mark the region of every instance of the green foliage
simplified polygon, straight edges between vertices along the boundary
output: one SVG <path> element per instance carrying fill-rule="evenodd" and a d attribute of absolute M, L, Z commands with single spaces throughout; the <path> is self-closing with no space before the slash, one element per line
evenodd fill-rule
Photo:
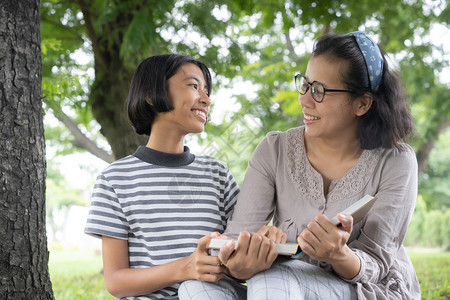
<path fill-rule="evenodd" d="M 430 154 L 427 168 L 420 174 L 419 181 L 419 189 L 425 199 L 427 199 L 428 208 L 431 210 L 441 210 L 450 208 L 450 187 L 449 183 L 450 173 L 450 153 L 448 150 L 450 147 L 450 129 L 448 129 L 440 135 L 435 147 L 433 149 Z"/>
<path fill-rule="evenodd" d="M 404 243 L 409 246 L 432 247 L 446 248 L 450 247 L 450 210 L 445 207 L 441 210 L 427 210 L 426 204 L 421 195 L 418 196 L 416 206 Z"/>
<path fill-rule="evenodd" d="M 450 210 L 443 211 L 434 210 L 427 212 L 426 217 L 424 221 L 423 228 L 423 237 L 424 241 L 427 246 L 433 246 L 446 247 L 450 246 Z"/>
<path fill-rule="evenodd" d="M 445 1 L 375 1 L 371 0 L 327 1 L 232 0 L 146 1 L 136 0 L 126 1 L 98 0 L 80 2 L 43 0 L 42 5 L 43 93 L 46 98 L 47 110 L 61 108 L 77 121 L 80 129 L 93 140 L 101 141 L 98 122 L 109 143 L 115 142 L 117 130 L 127 125 L 118 121 L 132 69 L 144 58 L 157 53 L 172 52 L 190 55 L 207 63 L 214 72 L 215 92 L 221 86 L 230 87 L 238 80 L 250 81 L 257 89 L 255 98 L 250 99 L 240 93 L 232 97 L 242 108 L 220 124 L 210 124 L 201 144 L 215 146 L 211 154 L 225 160 L 241 179 L 254 146 L 270 131 L 287 129 L 299 125 L 301 110 L 293 83 L 293 75 L 297 72 L 304 72 L 313 40 L 328 31 L 343 33 L 358 30 L 366 31 L 375 37 L 395 62 L 411 102 L 417 133 L 411 143 L 423 162 L 429 157 L 429 166 L 421 173 L 419 191 L 430 210 L 449 206 L 449 189 L 446 183 L 449 179 L 448 138 L 438 140 L 449 126 L 450 110 L 450 91 L 448 83 L 443 82 L 438 71 L 449 66 L 444 48 L 436 45 L 428 38 L 435 24 L 448 25 L 449 6 Z M 68 132 L 59 128 L 46 126 L 46 139 L 65 146 L 58 146 L 61 153 L 68 153 L 74 149 Z M 74 58 L 74 52 L 90 53 L 93 61 L 81 66 Z M 246 128 L 249 132 L 239 131 L 239 135 L 226 133 L 231 127 Z M 425 151 L 427 145 L 436 140 L 436 146 L 431 155 Z M 257 120 L 255 125 L 247 126 L 248 120 Z"/>
<path fill-rule="evenodd" d="M 53 209 L 57 209 L 63 207 L 63 206 L 68 207 L 72 205 L 77 205 L 84 206 L 87 204 L 85 198 L 81 193 L 81 191 L 71 186 L 62 175 L 59 170 L 59 165 L 51 161 L 47 161 L 46 195 L 46 211 L 50 214 Z"/>
<path fill-rule="evenodd" d="M 405 238 L 404 244 L 410 246 L 424 246 L 425 244 L 423 239 L 424 231 L 425 233 L 424 226 L 424 222 L 426 217 L 427 209 L 426 204 L 422 196 L 423 195 L 418 195 L 416 205 L 412 219 L 408 228 L 407 234 Z"/>

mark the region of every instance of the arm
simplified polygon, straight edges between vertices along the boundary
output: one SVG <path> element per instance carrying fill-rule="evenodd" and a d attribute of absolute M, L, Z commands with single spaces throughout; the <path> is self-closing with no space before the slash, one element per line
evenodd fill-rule
<path fill-rule="evenodd" d="M 414 210 L 417 193 L 417 162 L 414 151 L 408 146 L 408 148 L 404 151 L 393 150 L 382 160 L 379 175 L 380 177 L 378 189 L 376 193 L 378 200 L 370 211 L 357 239 L 350 242 L 349 246 L 361 260 L 361 269 L 359 273 L 351 282 L 378 282 L 388 274 L 397 257 L 397 253 L 402 245 L 406 232 Z"/>
<path fill-rule="evenodd" d="M 236 239 L 241 231 L 257 232 L 261 227 L 269 223 L 273 215 L 275 207 L 275 173 L 277 161 L 278 153 L 277 154 L 279 139 L 278 135 L 270 134 L 262 140 L 255 150 L 249 162 L 242 187 L 232 215 L 228 222 L 225 234 Z"/>
<path fill-rule="evenodd" d="M 348 227 L 344 230 L 338 231 L 336 227 L 330 227 L 325 216 L 317 216 L 314 221 L 318 226 L 311 224 L 299 235 L 298 240 L 303 250 L 312 258 L 328 262 L 339 275 L 350 282 L 355 283 L 378 282 L 388 274 L 392 265 L 395 261 L 399 249 L 402 245 L 405 234 L 414 209 L 415 200 L 417 195 L 417 165 L 413 150 L 409 146 L 406 151 L 388 150 L 381 158 L 371 180 L 375 183 L 373 193 L 379 198 L 368 214 L 361 229 L 351 235 L 356 237 L 348 241 L 352 228 Z M 329 255 L 314 253 L 314 250 L 306 245 L 307 240 L 311 241 L 316 234 L 308 235 L 308 229 L 312 233 L 319 231 L 321 226 L 326 232 L 330 232 L 330 236 L 326 238 L 318 233 L 319 239 L 325 239 L 328 244 L 320 247 L 328 247 Z M 346 239 L 348 244 L 343 244 Z"/>
<path fill-rule="evenodd" d="M 277 134 L 270 134 L 258 145 L 249 163 L 242 188 L 232 215 L 228 222 L 225 234 L 237 239 L 238 248 L 234 252 L 235 240 L 222 247 L 218 256 L 226 267 L 229 274 L 240 279 L 246 279 L 261 271 L 269 268 L 278 255 L 274 242 L 286 242 L 286 234 L 276 227 L 266 227 L 273 215 L 275 206 L 275 172 L 277 163 L 279 138 Z"/>
<path fill-rule="evenodd" d="M 112 295 L 119 298 L 146 294 L 176 283 L 190 279 L 195 279 L 203 281 L 216 281 L 223 277 L 224 268 L 217 257 L 208 256 L 208 252 L 206 247 L 210 240 L 219 236 L 217 232 L 200 238 L 196 251 L 189 256 L 174 261 L 163 265 L 140 269 L 133 269 L 129 268 L 128 246 L 128 241 L 105 236 L 102 237 L 103 263 L 104 267 L 105 283 L 108 290 Z"/>

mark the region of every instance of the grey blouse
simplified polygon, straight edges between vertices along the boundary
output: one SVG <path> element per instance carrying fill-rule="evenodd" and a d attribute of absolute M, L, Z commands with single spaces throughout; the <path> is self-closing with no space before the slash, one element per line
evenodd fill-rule
<path fill-rule="evenodd" d="M 417 163 L 414 151 L 409 145 L 403 144 L 406 150 L 386 149 L 364 150 L 357 162 L 343 178 L 331 182 L 328 195 L 324 197 L 322 176 L 310 165 L 305 152 L 304 139 L 304 127 L 297 127 L 284 132 L 270 132 L 258 146 L 249 162 L 242 188 L 232 216 L 228 222 L 226 234 L 235 238 L 242 229 L 255 232 L 273 218 L 273 224 L 286 232 L 288 237 L 288 242 L 296 242 L 296 238 L 306 226 L 317 214 L 322 213 L 331 218 L 348 206 L 367 194 L 376 195 L 378 199 L 366 217 L 360 222 L 354 225 L 348 244 L 360 259 L 361 267 L 359 274 L 348 282 L 354 283 L 359 299 L 420 299 L 420 288 L 413 266 L 402 244 L 414 209 L 417 193 Z M 310 259 L 305 253 L 298 258 L 330 270 L 330 264 Z"/>

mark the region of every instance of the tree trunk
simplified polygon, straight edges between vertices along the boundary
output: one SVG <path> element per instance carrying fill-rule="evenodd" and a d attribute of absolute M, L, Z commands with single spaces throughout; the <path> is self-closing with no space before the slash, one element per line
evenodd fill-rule
<path fill-rule="evenodd" d="M 112 72 L 96 68 L 95 77 L 95 81 L 91 89 L 90 100 L 92 104 L 92 110 L 95 118 L 101 126 L 101 132 L 105 137 L 110 145 L 115 159 L 119 159 L 134 152 L 139 145 L 144 145 L 148 142 L 148 137 L 140 136 L 135 133 L 128 120 L 125 103 L 131 78 L 131 71 L 126 69 L 121 61 L 117 60 Z M 119 54 L 117 49 L 117 56 Z"/>
<path fill-rule="evenodd" d="M 0 162 L 0 299 L 54 299 L 48 269 L 48 255 L 45 224 L 45 186 L 46 168 L 41 93 L 41 65 L 39 0 L 2 1 L 0 6 Z"/>
<path fill-rule="evenodd" d="M 432 132 L 429 132 L 426 136 L 425 134 L 426 139 L 422 143 L 420 147 L 416 153 L 418 164 L 418 172 L 419 174 L 423 172 L 427 166 L 430 154 L 436 143 L 442 131 L 443 131 L 450 126 L 450 121 L 448 118 L 444 118 L 441 122 L 438 127 L 434 129 L 435 128 L 428 130 Z"/>

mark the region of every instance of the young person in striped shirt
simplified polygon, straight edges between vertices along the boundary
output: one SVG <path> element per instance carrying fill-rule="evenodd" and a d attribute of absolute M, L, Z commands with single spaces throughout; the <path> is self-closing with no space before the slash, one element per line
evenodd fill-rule
<path fill-rule="evenodd" d="M 102 238 L 102 247 L 105 281 L 108 291 L 117 298 L 136 299 L 176 299 L 179 282 L 190 279 L 205 281 L 217 281 L 224 277 L 224 268 L 218 258 L 208 255 L 207 246 L 211 238 L 218 237 L 225 229 L 240 189 L 227 167 L 212 156 L 194 156 L 184 144 L 186 134 L 203 132 L 210 110 L 211 74 L 204 64 L 189 57 L 171 54 L 148 57 L 138 67 L 133 76 L 127 101 L 128 115 L 135 132 L 150 136 L 147 145 L 139 147 L 135 153 L 113 163 L 99 175 L 93 190 L 91 206 L 85 232 Z M 221 284 L 232 285 L 232 293 L 246 292 L 244 288 L 227 277 Z M 267 237 L 261 237 L 267 244 Z"/>

